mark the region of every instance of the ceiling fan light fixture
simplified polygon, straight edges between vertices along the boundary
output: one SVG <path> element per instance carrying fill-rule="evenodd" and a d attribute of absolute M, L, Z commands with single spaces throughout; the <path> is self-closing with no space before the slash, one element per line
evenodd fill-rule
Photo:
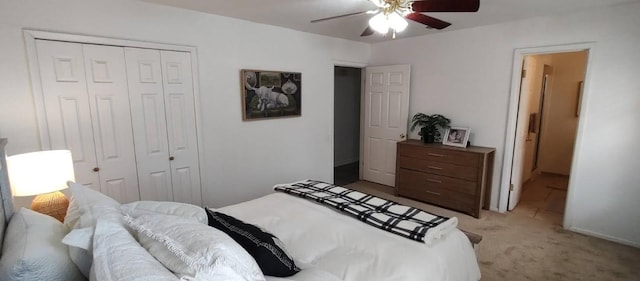
<path fill-rule="evenodd" d="M 430 28 L 441 30 L 451 25 L 451 23 L 429 16 L 421 14 L 427 12 L 477 12 L 479 8 L 480 0 L 366 0 L 377 7 L 371 10 L 349 13 L 310 21 L 312 23 L 365 14 L 372 15 L 368 22 L 369 24 L 361 34 L 361 37 L 369 36 L 375 33 L 379 33 L 385 35 L 391 30 L 394 39 L 397 32 L 404 32 L 408 26 L 409 21 L 418 23 Z"/>
<path fill-rule="evenodd" d="M 387 17 L 384 13 L 380 13 L 370 18 L 369 23 L 370 27 L 377 32 L 383 34 L 387 34 L 389 30 L 390 26 L 390 23 Z"/>
<path fill-rule="evenodd" d="M 389 13 L 388 18 L 389 25 L 394 31 L 398 32 L 402 32 L 407 28 L 408 24 L 404 17 L 397 13 L 398 12 L 394 12 L 390 14 Z"/>

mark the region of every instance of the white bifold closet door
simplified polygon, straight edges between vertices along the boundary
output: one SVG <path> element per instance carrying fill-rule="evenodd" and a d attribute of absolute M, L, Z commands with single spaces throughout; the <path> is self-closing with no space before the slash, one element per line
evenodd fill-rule
<path fill-rule="evenodd" d="M 121 202 L 140 200 L 139 193 L 134 144 L 127 86 L 127 78 L 123 47 L 118 47 L 40 40 L 36 40 L 36 45 L 45 112 L 48 130 L 48 135 L 51 149 L 68 149 L 72 152 L 77 182 L 88 185 Z"/>
<path fill-rule="evenodd" d="M 137 163 L 137 167 L 140 184 L 140 195 L 142 200 L 166 200 L 201 205 L 201 196 L 194 97 L 191 60 L 189 52 L 165 51 L 126 47 L 125 52 L 131 109 L 134 113 L 132 117 Z"/>
<path fill-rule="evenodd" d="M 36 45 L 43 109 L 41 113 L 46 121 L 43 132 L 45 149 L 68 149 L 72 151 L 77 182 L 88 185 L 123 203 L 139 200 L 158 200 L 182 202 L 201 205 L 201 195 L 191 54 L 187 52 L 158 50 L 43 40 L 37 39 Z"/>

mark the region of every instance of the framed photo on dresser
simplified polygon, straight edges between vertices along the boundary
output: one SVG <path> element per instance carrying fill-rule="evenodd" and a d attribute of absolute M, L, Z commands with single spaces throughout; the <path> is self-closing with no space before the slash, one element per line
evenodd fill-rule
<path fill-rule="evenodd" d="M 469 139 L 470 132 L 470 128 L 458 127 L 450 127 L 445 130 L 443 141 L 443 145 L 455 146 L 460 147 L 466 147 Z"/>

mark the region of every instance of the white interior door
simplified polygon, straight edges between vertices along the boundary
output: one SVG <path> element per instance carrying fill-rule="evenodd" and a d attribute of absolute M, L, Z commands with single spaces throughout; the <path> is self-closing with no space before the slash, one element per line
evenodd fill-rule
<path fill-rule="evenodd" d="M 161 60 L 164 90 L 165 94 L 165 106 L 169 152 L 174 201 L 201 205 L 201 194 L 195 113 L 195 107 L 190 53 L 173 51 L 161 51 Z"/>
<path fill-rule="evenodd" d="M 514 148 L 513 159 L 511 170 L 511 187 L 509 192 L 508 207 L 509 212 L 515 208 L 520 200 L 522 192 L 524 180 L 524 166 L 526 145 L 526 141 L 528 133 L 528 112 L 530 107 L 529 102 L 529 98 L 523 97 L 524 93 L 529 93 L 536 80 L 534 75 L 538 73 L 532 65 L 532 60 L 525 56 L 523 64 L 523 68 L 527 73 L 525 77 L 521 77 L 520 99 L 519 101 Z M 545 92 L 549 90 L 553 68 L 545 65 L 542 74 L 543 76 L 541 89 L 542 93 L 540 95 L 544 98 Z M 538 112 L 540 117 L 544 112 Z M 538 134 L 542 133 L 539 129 Z"/>
<path fill-rule="evenodd" d="M 364 107 L 364 120 L 363 179 L 390 186 L 395 186 L 396 152 L 396 142 L 406 139 L 408 120 L 408 112 L 410 88 L 410 65 L 396 65 L 392 66 L 366 67 Z"/>
<path fill-rule="evenodd" d="M 160 51 L 156 50 L 136 48 L 125 48 L 125 52 L 127 71 L 129 77 L 128 81 L 134 134 L 141 200 L 172 201 L 174 197 L 172 188 L 171 169 L 169 162 L 169 156 L 163 85 L 161 69 Z"/>
<path fill-rule="evenodd" d="M 48 127 L 48 131 L 40 133 L 47 134 L 50 142 L 50 147 L 42 147 L 46 149 L 67 149 L 72 152 L 76 181 L 89 186 L 96 190 L 100 191 L 100 181 L 99 174 L 93 170 L 97 165 L 91 120 L 91 116 L 85 74 L 82 45 L 75 43 L 41 40 L 36 40 L 36 46 L 45 114 Z"/>
<path fill-rule="evenodd" d="M 127 74 L 125 64 L 124 49 L 119 47 L 83 44 L 83 49 L 89 100 L 91 110 L 96 154 L 99 171 L 101 192 L 123 203 L 140 200 L 139 193 L 135 154 L 129 104 L 129 97 L 127 83 Z"/>
<path fill-rule="evenodd" d="M 518 116 L 517 120 L 513 159 L 511 175 L 508 210 L 512 210 L 519 202 L 521 193 L 523 173 L 522 169 L 524 161 L 525 148 L 525 144 L 528 132 L 527 129 L 528 116 L 526 116 L 529 109 L 528 100 L 524 95 L 524 93 L 528 93 L 531 86 L 532 78 L 521 76 L 520 95 L 520 105 L 518 109 Z M 530 66 L 528 65 L 530 61 L 525 58 L 523 65 L 523 74 L 527 70 L 532 71 Z"/>

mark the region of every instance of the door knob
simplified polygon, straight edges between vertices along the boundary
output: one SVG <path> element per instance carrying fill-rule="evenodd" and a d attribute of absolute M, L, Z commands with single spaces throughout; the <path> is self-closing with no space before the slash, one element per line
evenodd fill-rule
<path fill-rule="evenodd" d="M 400 138 L 403 139 L 405 138 L 405 134 L 400 134 Z"/>
<path fill-rule="evenodd" d="M 171 161 L 173 161 L 175 159 L 174 156 L 170 156 L 169 159 Z"/>
<path fill-rule="evenodd" d="M 94 172 L 99 172 L 100 168 L 99 170 L 99 167 L 96 167 L 94 168 L 93 169 Z"/>

